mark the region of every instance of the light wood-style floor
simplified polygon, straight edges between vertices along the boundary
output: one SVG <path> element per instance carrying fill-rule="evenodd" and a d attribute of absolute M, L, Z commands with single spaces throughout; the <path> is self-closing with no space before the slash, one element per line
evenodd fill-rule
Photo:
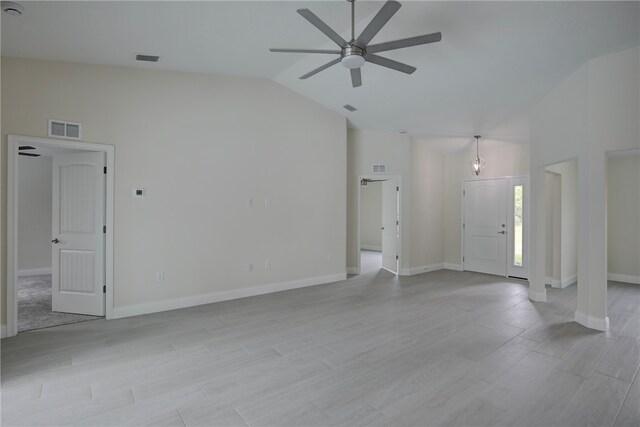
<path fill-rule="evenodd" d="M 623 426 L 640 424 L 638 369 L 640 365 L 640 286 L 609 283 L 610 333 L 597 333 L 572 322 L 576 301 L 575 285 L 564 290 L 549 289 L 550 302 L 534 304 L 527 299 L 525 283 L 482 274 L 442 271 L 399 279 L 382 270 L 352 278 L 344 282 L 139 317 L 108 321 L 100 320 L 25 333 L 2 341 L 2 425 L 97 425 L 311 426 L 315 425 L 460 426 L 516 425 L 521 426 Z"/>

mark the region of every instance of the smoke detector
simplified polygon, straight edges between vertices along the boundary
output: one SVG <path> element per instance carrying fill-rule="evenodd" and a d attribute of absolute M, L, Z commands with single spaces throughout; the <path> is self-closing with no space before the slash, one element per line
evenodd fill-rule
<path fill-rule="evenodd" d="M 1 4 L 2 10 L 6 13 L 12 16 L 19 16 L 23 14 L 24 10 L 23 6 L 17 3 L 16 3 L 9 1 L 2 1 Z"/>

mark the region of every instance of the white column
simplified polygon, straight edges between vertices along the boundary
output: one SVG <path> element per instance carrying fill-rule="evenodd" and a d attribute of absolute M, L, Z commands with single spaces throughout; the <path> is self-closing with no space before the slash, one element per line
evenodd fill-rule
<path fill-rule="evenodd" d="M 604 331 L 608 329 L 609 320 L 607 316 L 607 277 L 606 186 L 606 161 L 604 152 L 594 147 L 578 159 L 578 204 L 579 208 L 578 259 L 578 295 L 577 308 L 575 315 L 576 322 L 593 329 Z"/>
<path fill-rule="evenodd" d="M 545 265 L 545 246 L 546 242 L 545 237 L 546 232 L 545 223 L 545 167 L 533 166 L 531 170 L 531 179 L 530 186 L 531 190 L 530 223 L 530 232 L 529 237 L 530 241 L 529 272 L 529 288 L 528 295 L 529 299 L 535 302 L 545 302 L 547 299 L 545 285 L 546 270 Z"/>

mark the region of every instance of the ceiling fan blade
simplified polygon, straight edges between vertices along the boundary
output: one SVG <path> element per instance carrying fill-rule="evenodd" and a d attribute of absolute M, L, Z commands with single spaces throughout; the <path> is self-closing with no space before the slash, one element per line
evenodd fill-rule
<path fill-rule="evenodd" d="M 18 155 L 33 157 L 39 157 L 42 155 L 33 153 L 25 152 L 18 152 Z"/>
<path fill-rule="evenodd" d="M 299 49 L 277 48 L 270 48 L 269 50 L 270 52 L 291 53 L 305 53 L 328 54 L 340 54 L 341 52 L 340 50 L 318 49 Z"/>
<path fill-rule="evenodd" d="M 355 87 L 360 87 L 362 84 L 361 69 L 359 68 L 354 68 L 350 70 L 351 75 L 352 85 L 355 89 Z"/>
<path fill-rule="evenodd" d="M 298 9 L 297 12 L 306 19 L 313 25 L 342 48 L 347 46 L 349 44 L 345 40 L 318 17 L 314 13 L 308 9 Z"/>
<path fill-rule="evenodd" d="M 366 61 L 385 67 L 399 71 L 408 74 L 412 74 L 417 68 L 406 64 L 373 54 L 366 54 Z"/>
<path fill-rule="evenodd" d="M 441 41 L 443 35 L 439 32 L 430 34 L 402 39 L 368 46 L 366 49 L 367 52 L 374 53 L 398 49 Z"/>
<path fill-rule="evenodd" d="M 18 150 L 34 150 L 35 148 L 35 147 L 27 145 L 23 145 L 25 146 L 19 146 Z"/>
<path fill-rule="evenodd" d="M 398 2 L 393 0 L 388 0 L 379 11 L 377 14 L 358 37 L 355 44 L 361 47 L 365 47 L 384 26 L 399 9 L 402 5 Z"/>
<path fill-rule="evenodd" d="M 300 79 L 306 79 L 330 67 L 339 63 L 341 58 L 337 58 L 337 59 L 331 61 L 325 64 L 318 68 L 317 68 L 310 72 L 300 77 Z"/>

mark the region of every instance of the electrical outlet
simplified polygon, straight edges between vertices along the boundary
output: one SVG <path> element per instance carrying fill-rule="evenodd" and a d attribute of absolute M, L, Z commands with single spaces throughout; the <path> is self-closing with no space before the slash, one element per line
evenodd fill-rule
<path fill-rule="evenodd" d="M 250 207 L 253 207 L 254 205 L 254 200 L 253 198 L 249 198 L 247 204 L 248 202 L 248 206 Z"/>
<path fill-rule="evenodd" d="M 248 266 L 248 271 L 251 272 L 254 270 L 254 266 L 251 262 Z"/>
<path fill-rule="evenodd" d="M 271 200 L 269 198 L 265 198 L 264 201 L 264 206 L 267 207 L 267 208 L 271 206 Z"/>
<path fill-rule="evenodd" d="M 156 275 L 156 282 L 163 282 L 164 280 L 164 272 L 157 272 Z"/>
<path fill-rule="evenodd" d="M 271 262 L 270 260 L 266 260 L 264 264 L 265 271 L 266 270 L 271 270 Z"/>

